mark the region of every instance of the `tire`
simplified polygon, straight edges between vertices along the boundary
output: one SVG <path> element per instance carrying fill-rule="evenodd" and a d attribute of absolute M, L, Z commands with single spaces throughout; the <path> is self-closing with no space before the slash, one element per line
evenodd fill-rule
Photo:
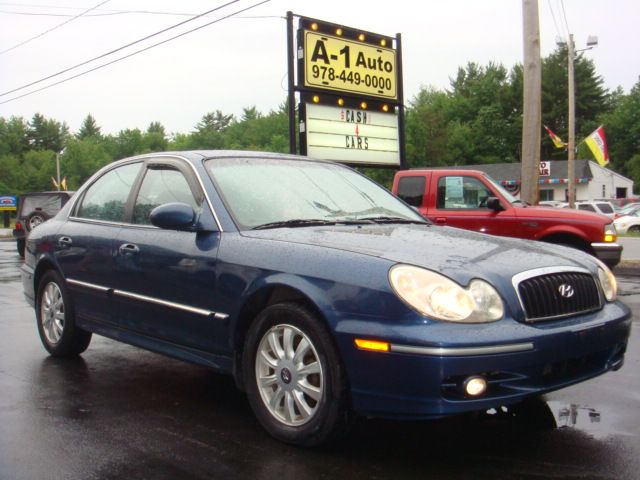
<path fill-rule="evenodd" d="M 269 434 L 280 441 L 301 446 L 316 446 L 345 432 L 349 423 L 348 392 L 345 372 L 330 334 L 318 317 L 304 307 L 294 303 L 274 304 L 262 311 L 251 326 L 246 339 L 243 355 L 243 368 L 246 391 L 252 408 L 259 421 Z"/>
<path fill-rule="evenodd" d="M 38 331 L 44 347 L 52 356 L 66 358 L 77 356 L 88 348 L 92 334 L 76 326 L 73 305 L 66 290 L 64 281 L 58 272 L 51 270 L 44 274 L 38 286 L 36 304 L 36 312 Z"/>
<path fill-rule="evenodd" d="M 33 212 L 28 215 L 25 225 L 27 232 L 32 230 L 48 219 L 48 217 L 45 213 L 41 212 Z"/>
<path fill-rule="evenodd" d="M 17 251 L 20 257 L 24 259 L 25 253 L 25 239 L 21 238 L 23 239 L 17 239 L 16 242 Z"/>

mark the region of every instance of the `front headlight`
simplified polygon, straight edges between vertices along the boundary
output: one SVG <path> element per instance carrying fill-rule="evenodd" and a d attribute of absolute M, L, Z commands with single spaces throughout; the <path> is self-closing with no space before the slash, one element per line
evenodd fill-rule
<path fill-rule="evenodd" d="M 504 316 L 504 308 L 501 298 L 493 287 L 486 282 L 478 279 L 471 281 L 467 288 L 462 287 L 448 278 L 432 271 L 409 265 L 396 265 L 389 270 L 389 281 L 394 291 L 403 301 L 423 315 L 440 320 L 467 323 L 480 323 L 497 321 Z"/>
<path fill-rule="evenodd" d="M 611 302 L 616 300 L 617 294 L 617 282 L 615 277 L 608 267 L 604 264 L 600 264 L 598 271 L 598 275 L 603 292 L 606 299 Z"/>
<path fill-rule="evenodd" d="M 615 242 L 617 237 L 617 232 L 614 223 L 610 223 L 604 226 L 604 242 Z"/>

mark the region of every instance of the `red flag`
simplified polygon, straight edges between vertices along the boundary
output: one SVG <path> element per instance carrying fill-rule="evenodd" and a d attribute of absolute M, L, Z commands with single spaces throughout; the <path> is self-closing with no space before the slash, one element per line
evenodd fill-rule
<path fill-rule="evenodd" d="M 544 127 L 547 132 L 551 138 L 553 143 L 556 148 L 564 148 L 568 145 L 567 144 L 561 140 L 561 138 L 552 131 L 545 124 Z"/>

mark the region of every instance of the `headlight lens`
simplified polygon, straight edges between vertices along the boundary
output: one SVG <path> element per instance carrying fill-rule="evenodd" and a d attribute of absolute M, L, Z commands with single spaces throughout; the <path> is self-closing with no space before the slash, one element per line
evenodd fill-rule
<path fill-rule="evenodd" d="M 462 287 L 448 278 L 432 271 L 409 265 L 396 265 L 389 271 L 389 280 L 392 287 L 398 296 L 411 307 L 426 316 L 446 321 L 469 323 L 480 323 L 497 321 L 504 316 L 504 308 L 501 298 L 493 287 L 485 281 L 474 279 L 466 289 Z"/>
<path fill-rule="evenodd" d="M 610 223 L 604 226 L 604 241 L 607 242 L 615 242 L 617 237 L 617 232 L 614 223 Z"/>
<path fill-rule="evenodd" d="M 617 282 L 615 277 L 608 267 L 602 263 L 598 269 L 598 276 L 606 299 L 611 302 L 616 300 L 617 294 Z"/>

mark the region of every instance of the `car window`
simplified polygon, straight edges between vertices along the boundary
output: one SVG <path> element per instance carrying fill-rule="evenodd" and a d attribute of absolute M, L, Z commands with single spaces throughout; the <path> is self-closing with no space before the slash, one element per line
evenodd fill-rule
<path fill-rule="evenodd" d="M 579 210 L 583 210 L 587 211 L 596 212 L 597 214 L 595 207 L 589 204 L 578 204 L 577 206 Z"/>
<path fill-rule="evenodd" d="M 476 209 L 486 207 L 486 201 L 492 194 L 490 190 L 480 181 L 474 177 L 458 176 L 444 176 L 439 179 L 438 184 L 437 208 L 442 209 Z"/>
<path fill-rule="evenodd" d="M 133 219 L 133 223 L 138 224 L 152 224 L 149 217 L 151 211 L 156 207 L 163 204 L 176 202 L 180 202 L 188 204 L 196 211 L 199 207 L 183 174 L 178 170 L 171 168 L 155 168 L 147 170 L 134 205 Z"/>
<path fill-rule="evenodd" d="M 21 214 L 26 216 L 35 211 L 39 211 L 43 212 L 49 216 L 55 215 L 62 207 L 62 196 L 54 194 L 52 195 L 32 195 L 26 196 L 22 199 L 22 203 L 20 207 L 21 211 Z"/>
<path fill-rule="evenodd" d="M 416 207 L 422 206 L 426 180 L 424 176 L 407 176 L 399 178 L 397 194 L 399 198 L 400 198 L 410 205 Z"/>
<path fill-rule="evenodd" d="M 600 211 L 605 214 L 610 214 L 614 213 L 613 207 L 610 204 L 606 203 L 598 203 L 597 206 Z"/>
<path fill-rule="evenodd" d="M 122 166 L 109 171 L 103 175 L 88 188 L 76 213 L 75 217 L 117 222 L 124 222 L 125 206 L 132 186 L 140 169 L 141 163 L 134 163 Z"/>

